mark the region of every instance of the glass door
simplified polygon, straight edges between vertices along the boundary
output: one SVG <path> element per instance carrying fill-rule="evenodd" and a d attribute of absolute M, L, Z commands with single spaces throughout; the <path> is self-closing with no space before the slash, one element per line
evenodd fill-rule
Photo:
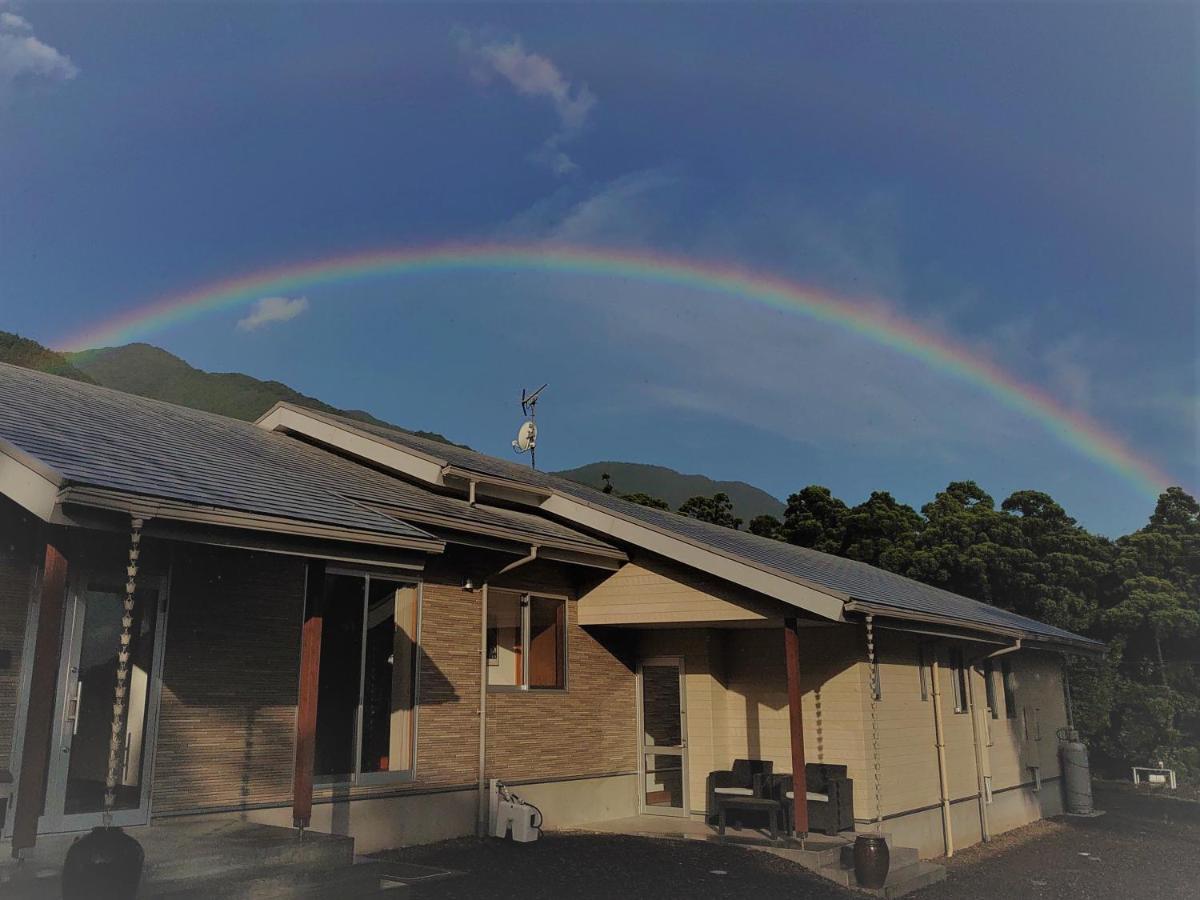
<path fill-rule="evenodd" d="M 111 727 L 125 592 L 124 578 L 89 576 L 79 579 L 71 593 L 65 621 L 45 809 L 38 828 L 44 832 L 84 830 L 101 824 L 112 732 Z M 153 754 L 162 648 L 163 590 L 159 579 L 140 578 L 132 624 L 128 687 L 129 709 L 122 740 L 113 823 L 123 826 L 147 823 L 149 809 L 148 770 Z"/>
<path fill-rule="evenodd" d="M 686 710 L 683 662 L 678 656 L 644 660 L 639 666 L 639 735 L 640 811 L 646 813 L 683 816 L 689 815 Z"/>

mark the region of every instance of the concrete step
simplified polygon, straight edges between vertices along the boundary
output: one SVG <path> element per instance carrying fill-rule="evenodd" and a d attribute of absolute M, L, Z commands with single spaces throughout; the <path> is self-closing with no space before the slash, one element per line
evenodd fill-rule
<path fill-rule="evenodd" d="M 296 874 L 325 872 L 351 866 L 354 842 L 350 837 L 307 832 L 302 838 L 291 830 L 258 827 L 243 833 L 233 829 L 218 840 L 202 840 L 173 847 L 168 855 L 155 846 L 147 847 L 141 896 L 163 896 L 189 891 L 192 887 L 236 881 L 252 873 L 273 869 L 287 870 Z"/>
<path fill-rule="evenodd" d="M 937 863 L 915 860 L 904 865 L 891 867 L 883 888 L 879 889 L 860 888 L 853 870 L 836 867 L 827 867 L 816 870 L 817 873 L 842 886 L 862 890 L 880 897 L 891 898 L 900 897 L 931 884 L 945 880 L 945 868 Z"/>
<path fill-rule="evenodd" d="M 930 885 L 943 881 L 946 877 L 945 867 L 939 864 L 926 861 L 921 861 L 890 874 L 882 890 L 878 893 L 889 900 L 900 897 Z"/>
<path fill-rule="evenodd" d="M 293 900 L 324 900 L 331 897 L 340 900 L 362 900 L 381 896 L 386 867 L 373 864 L 357 865 L 339 865 L 321 870 L 285 864 L 265 867 L 207 879 L 202 882 L 150 890 L 145 896 L 163 900 Z"/>

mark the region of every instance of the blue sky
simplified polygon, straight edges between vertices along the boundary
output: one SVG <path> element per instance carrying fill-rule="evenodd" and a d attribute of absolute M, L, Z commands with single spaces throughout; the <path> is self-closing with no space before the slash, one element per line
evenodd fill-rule
<path fill-rule="evenodd" d="M 731 263 L 878 302 L 994 361 L 1093 419 L 1186 485 L 1197 484 L 1196 11 L 1188 4 L 567 5 L 231 4 L 0 3 L 0 326 L 49 343 L 122 310 L 217 279 L 344 252 L 455 240 L 557 241 L 668 252 L 711 263 Z M 917 506 L 952 479 L 975 478 L 999 500 L 1017 488 L 1048 490 L 1087 526 L 1113 535 L 1141 525 L 1153 503 L 1117 476 L 983 393 L 837 328 L 725 298 L 619 280 L 533 273 L 449 273 L 325 286 L 162 331 L 146 338 L 205 368 L 279 379 L 321 398 L 509 456 L 520 388 L 547 382 L 538 462 L 551 469 L 616 457 L 755 483 L 780 496 L 816 481 L 853 503 L 882 488 Z"/>

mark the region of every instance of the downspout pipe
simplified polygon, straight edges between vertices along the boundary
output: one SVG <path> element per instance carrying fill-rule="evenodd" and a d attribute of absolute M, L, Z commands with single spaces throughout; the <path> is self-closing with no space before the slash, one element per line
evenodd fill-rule
<path fill-rule="evenodd" d="M 983 764 L 983 749 L 981 745 L 978 712 L 974 697 L 974 664 L 966 670 L 968 708 L 970 714 L 977 775 L 978 803 L 982 842 L 989 842 L 991 838 L 986 807 L 986 785 Z"/>
<path fill-rule="evenodd" d="M 478 744 L 478 803 L 476 829 L 477 836 L 482 837 L 487 835 L 489 802 L 486 774 L 486 737 L 488 658 L 487 636 L 489 584 L 491 580 L 532 562 L 538 558 L 538 545 L 532 545 L 527 555 L 509 563 L 485 579 L 481 589 L 480 669 L 479 731 Z"/>
<path fill-rule="evenodd" d="M 981 841 L 990 843 L 991 837 L 987 810 L 986 779 L 984 768 L 984 755 L 985 749 L 982 745 L 978 710 L 974 696 L 974 674 L 976 663 L 993 659 L 1021 649 L 1022 643 L 1021 639 L 1016 639 L 1012 645 L 975 658 L 971 662 L 966 673 L 967 679 L 968 704 L 970 713 L 977 774 L 978 800 L 981 829 Z"/>
<path fill-rule="evenodd" d="M 932 652 L 931 674 L 936 748 L 945 849 L 945 855 L 951 858 L 954 854 L 954 842 L 952 826 L 950 797 L 948 783 L 943 716 L 942 712 L 939 665 L 937 651 Z"/>

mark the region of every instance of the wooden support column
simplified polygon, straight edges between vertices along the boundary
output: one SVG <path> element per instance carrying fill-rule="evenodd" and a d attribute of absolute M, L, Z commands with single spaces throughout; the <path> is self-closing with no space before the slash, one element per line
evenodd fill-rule
<path fill-rule="evenodd" d="M 12 855 L 17 858 L 22 850 L 36 846 L 38 820 L 44 807 L 53 732 L 56 688 L 59 672 L 68 570 L 67 558 L 59 535 L 51 535 L 46 545 L 40 588 L 39 607 L 31 674 L 29 699 L 23 742 L 12 835 Z"/>
<path fill-rule="evenodd" d="M 305 610 L 302 631 L 293 797 L 293 813 L 294 827 L 302 829 L 308 827 L 311 820 L 315 750 L 321 644 L 325 598 L 325 562 L 321 560 L 310 560 L 307 567 Z"/>
<path fill-rule="evenodd" d="M 800 649 L 798 621 L 789 617 L 784 624 L 791 753 L 793 780 L 793 822 L 795 835 L 806 838 L 809 829 L 806 794 L 805 755 L 803 727 L 802 694 L 800 679 Z"/>

